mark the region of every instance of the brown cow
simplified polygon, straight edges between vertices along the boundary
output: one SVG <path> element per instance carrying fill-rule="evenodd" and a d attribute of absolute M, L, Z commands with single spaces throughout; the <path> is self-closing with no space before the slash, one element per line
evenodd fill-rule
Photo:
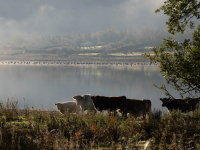
<path fill-rule="evenodd" d="M 94 96 L 92 96 L 91 99 L 93 103 L 95 108 L 99 111 L 106 110 L 115 111 L 119 109 L 120 109 L 120 110 L 122 113 L 122 115 L 126 108 L 126 97 L 124 96 L 108 97 L 96 95 Z"/>
<path fill-rule="evenodd" d="M 143 116 L 143 119 L 147 118 L 146 117 L 146 113 L 150 111 L 151 111 L 151 100 L 147 99 L 127 99 L 127 102 L 126 113 L 128 113 L 134 116 L 135 117 Z"/>

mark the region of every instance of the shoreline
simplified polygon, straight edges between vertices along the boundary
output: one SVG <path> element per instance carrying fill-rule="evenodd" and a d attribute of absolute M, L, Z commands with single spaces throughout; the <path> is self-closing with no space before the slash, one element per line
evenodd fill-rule
<path fill-rule="evenodd" d="M 158 64 L 150 64 L 150 62 L 123 62 L 105 61 L 106 62 L 99 61 L 93 62 L 95 61 L 70 61 L 54 60 L 44 60 L 38 61 L 40 60 L 34 61 L 23 61 L 15 60 L 17 61 L 12 61 L 8 60 L 10 61 L 0 61 L 0 65 L 20 66 L 53 66 L 158 66 Z"/>

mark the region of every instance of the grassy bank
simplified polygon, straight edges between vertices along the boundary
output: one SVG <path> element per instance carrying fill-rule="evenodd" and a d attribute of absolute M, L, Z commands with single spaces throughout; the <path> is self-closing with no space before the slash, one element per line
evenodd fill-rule
<path fill-rule="evenodd" d="M 0 149 L 35 149 L 33 150 L 42 149 L 60 150 L 69 149 L 143 149 L 146 145 L 148 149 L 158 150 L 165 149 L 200 149 L 200 123 L 200 114 L 199 110 L 195 111 L 192 113 L 182 114 L 178 111 L 175 111 L 170 114 L 164 114 L 160 111 L 155 111 L 150 112 L 148 117 L 144 120 L 136 119 L 130 116 L 126 120 L 120 116 L 109 116 L 106 114 L 101 113 L 95 114 L 91 113 L 85 114 L 69 114 L 61 115 L 58 111 L 52 110 L 47 111 L 45 110 L 37 110 L 28 108 L 28 106 L 23 110 L 17 109 L 17 101 L 8 99 L 5 103 L 1 102 L 0 105 Z"/>

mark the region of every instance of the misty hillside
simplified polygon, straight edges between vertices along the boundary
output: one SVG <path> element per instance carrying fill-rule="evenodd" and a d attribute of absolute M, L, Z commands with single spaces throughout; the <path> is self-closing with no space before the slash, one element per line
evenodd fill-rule
<path fill-rule="evenodd" d="M 33 39 L 27 39 L 20 36 L 14 36 L 11 42 L 9 42 L 0 46 L 0 50 L 25 50 L 30 52 L 32 50 L 43 53 L 57 53 L 57 51 L 61 51 L 69 53 L 76 53 L 82 51 L 91 53 L 94 52 L 104 53 L 117 52 L 129 53 L 132 52 L 140 52 L 149 51 L 144 47 L 149 47 L 158 46 L 162 43 L 162 39 L 170 36 L 166 30 L 148 28 L 142 27 L 139 29 L 134 29 L 122 30 L 118 31 L 115 27 L 106 31 L 96 32 L 95 33 L 91 32 L 84 33 L 80 34 L 66 34 L 68 33 L 58 35 L 46 36 L 41 36 L 37 38 Z M 174 37 L 180 41 L 182 41 L 186 38 L 190 38 L 192 33 L 188 31 L 185 35 L 179 34 Z"/>
<path fill-rule="evenodd" d="M 22 50 L 28 52 L 51 53 L 64 52 L 68 54 L 84 52 L 94 53 L 92 52 L 101 53 L 113 53 L 120 52 L 125 53 L 138 52 L 142 52 L 150 50 L 148 47 L 158 46 L 162 43 L 162 39 L 170 36 L 167 31 L 166 25 L 167 17 L 163 13 L 156 14 L 155 10 L 163 4 L 164 0 L 147 0 L 143 1 L 135 0 L 128 0 L 124 1 L 118 0 L 108 0 L 104 1 L 92 0 L 86 0 L 82 1 L 78 0 L 62 0 L 58 1 L 50 0 L 19 1 L 12 0 L 6 1 L 0 6 L 0 50 Z M 172 38 L 182 41 L 186 38 L 191 38 L 191 31 L 187 31 L 184 35 L 177 35 Z M 90 48 L 84 48 L 82 47 L 89 47 Z M 89 45 L 85 43 L 90 43 Z"/>

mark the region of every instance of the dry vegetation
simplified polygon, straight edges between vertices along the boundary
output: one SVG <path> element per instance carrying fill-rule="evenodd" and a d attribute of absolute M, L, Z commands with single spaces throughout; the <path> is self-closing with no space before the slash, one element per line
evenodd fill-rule
<path fill-rule="evenodd" d="M 199 109 L 192 113 L 182 114 L 178 111 L 175 111 L 170 114 L 164 114 L 160 111 L 153 111 L 149 113 L 149 117 L 144 120 L 136 119 L 130 116 L 126 119 L 119 116 L 109 116 L 106 114 L 101 113 L 95 114 L 91 113 L 85 114 L 67 114 L 63 115 L 54 110 L 48 110 L 50 111 L 29 109 L 28 106 L 23 110 L 19 110 L 17 107 L 17 101 L 8 99 L 5 103 L 1 102 L 0 107 L 0 149 L 30 149 L 38 150 L 36 149 L 58 150 L 71 149 L 69 150 L 78 149 L 144 149 L 145 145 L 149 149 L 157 150 L 166 149 L 200 149 L 200 114 Z"/>

